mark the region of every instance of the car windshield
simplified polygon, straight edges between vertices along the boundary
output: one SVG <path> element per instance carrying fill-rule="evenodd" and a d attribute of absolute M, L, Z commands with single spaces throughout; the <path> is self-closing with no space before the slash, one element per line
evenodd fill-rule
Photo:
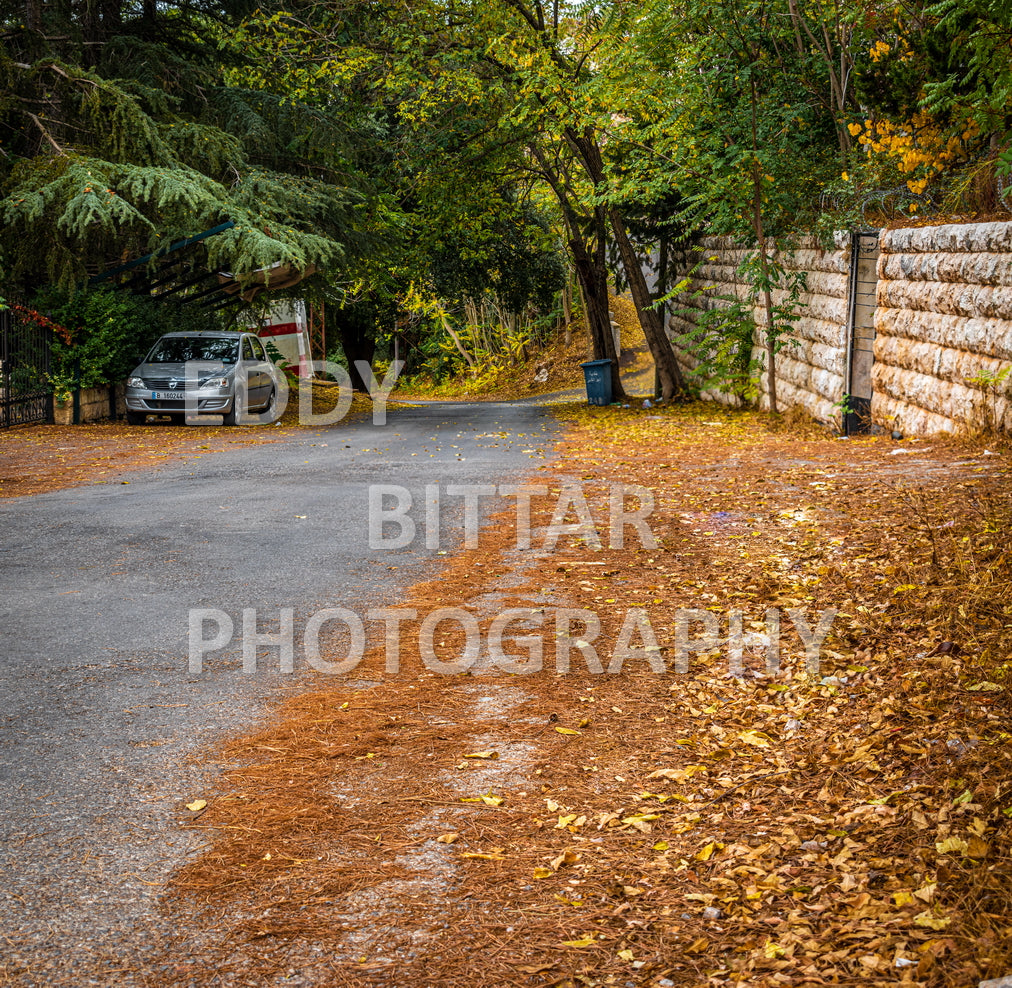
<path fill-rule="evenodd" d="M 147 357 L 147 363 L 184 363 L 188 361 L 221 361 L 225 363 L 235 363 L 238 346 L 238 340 L 234 338 L 218 337 L 165 337 L 158 342 Z"/>

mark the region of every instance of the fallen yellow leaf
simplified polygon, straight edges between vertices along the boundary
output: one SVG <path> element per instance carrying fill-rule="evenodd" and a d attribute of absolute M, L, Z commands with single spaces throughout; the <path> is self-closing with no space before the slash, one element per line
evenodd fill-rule
<path fill-rule="evenodd" d="M 968 848 L 968 844 L 966 840 L 958 837 L 950 837 L 942 841 L 936 843 L 936 851 L 941 854 L 947 854 L 955 852 L 962 854 L 966 852 Z"/>
<path fill-rule="evenodd" d="M 578 907 L 582 905 L 582 899 L 570 899 L 562 895 L 556 893 L 553 897 L 555 900 L 569 906 Z"/>
<path fill-rule="evenodd" d="M 569 866 L 577 863 L 580 859 L 580 854 L 572 849 L 567 849 L 564 853 L 552 860 L 551 866 L 555 871 L 564 866 Z"/>
<path fill-rule="evenodd" d="M 671 769 L 660 769 L 650 773 L 647 777 L 648 780 L 657 778 L 661 778 L 679 782 L 684 782 L 691 778 L 696 774 L 707 771 L 706 766 L 696 765 L 690 765 L 683 768 Z"/>
<path fill-rule="evenodd" d="M 972 858 L 981 858 L 986 857 L 990 849 L 988 843 L 978 836 L 974 835 L 969 838 L 966 854 Z"/>
<path fill-rule="evenodd" d="M 722 850 L 725 845 L 719 842 L 710 842 L 698 851 L 694 856 L 695 860 L 703 862 L 707 861 L 711 858 L 715 851 Z"/>
<path fill-rule="evenodd" d="M 500 806 L 503 801 L 502 797 L 488 795 L 484 795 L 479 797 L 462 797 L 460 801 L 466 803 L 483 803 L 489 806 Z"/>
<path fill-rule="evenodd" d="M 207 805 L 206 799 L 197 799 L 190 803 L 186 804 L 186 808 L 192 812 L 197 812 L 204 809 Z"/>

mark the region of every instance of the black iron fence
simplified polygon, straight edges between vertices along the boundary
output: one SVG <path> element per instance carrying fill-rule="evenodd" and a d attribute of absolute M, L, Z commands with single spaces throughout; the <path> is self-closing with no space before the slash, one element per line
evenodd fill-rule
<path fill-rule="evenodd" d="M 11 309 L 0 310 L 0 427 L 40 422 L 51 422 L 53 418 L 52 389 L 48 381 L 51 351 L 50 330 L 20 319 Z"/>

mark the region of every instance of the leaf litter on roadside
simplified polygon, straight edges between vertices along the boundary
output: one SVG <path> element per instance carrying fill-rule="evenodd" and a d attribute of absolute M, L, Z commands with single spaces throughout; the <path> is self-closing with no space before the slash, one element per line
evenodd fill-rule
<path fill-rule="evenodd" d="M 442 936 L 397 965 L 444 984 L 515 984 L 517 970 L 544 984 L 962 984 L 1010 973 L 1012 784 L 1007 676 L 1012 611 L 1008 469 L 1003 458 L 977 472 L 971 446 L 910 443 L 916 457 L 891 457 L 887 439 L 840 442 L 817 431 L 771 430 L 758 416 L 708 407 L 653 411 L 563 408 L 572 429 L 557 462 L 540 470 L 554 490 L 579 475 L 600 532 L 606 532 L 611 482 L 635 484 L 653 491 L 656 546 L 593 550 L 576 537 L 528 567 L 502 606 L 586 608 L 600 614 L 601 636 L 573 649 L 571 670 L 433 678 L 407 653 L 404 666 L 418 678 L 383 679 L 381 654 L 373 658 L 368 704 L 348 704 L 339 684 L 291 701 L 260 738 L 236 741 L 233 754 L 261 752 L 226 779 L 234 798 L 215 798 L 200 821 L 214 847 L 177 877 L 177 894 L 276 901 L 275 935 L 287 945 L 326 940 L 339 957 L 345 933 L 327 924 L 317 887 L 342 901 L 366 884 L 385 889 L 400 911 L 383 929 L 426 927 L 434 911 L 456 922 L 480 899 L 484 918 L 466 937 Z M 768 608 L 788 609 L 811 621 L 822 607 L 837 611 L 816 672 L 809 669 L 804 643 L 785 617 L 779 666 L 770 668 L 755 638 L 732 673 L 725 643 L 692 655 L 687 674 L 673 671 L 679 611 L 742 612 L 745 629 L 762 635 Z M 481 546 L 457 558 L 442 579 L 416 588 L 411 606 L 459 606 L 494 588 L 513 538 L 507 512 Z M 659 676 L 645 648 L 616 674 L 589 672 L 589 650 L 620 635 L 623 613 L 636 606 L 648 612 L 666 668 Z M 452 885 L 422 901 L 410 888 L 404 848 L 422 840 L 447 843 L 459 839 Z M 522 718 L 475 719 L 474 689 L 521 693 Z M 451 792 L 446 780 L 463 752 L 483 771 L 504 772 L 494 789 Z M 322 798 L 335 774 L 374 795 L 345 807 Z M 245 972 L 262 971 L 272 957 L 259 948 L 242 953 Z M 291 857 L 263 860 L 260 844 L 290 844 Z M 362 972 L 340 983 L 380 984 L 387 975 Z M 263 763 L 261 750 L 282 738 L 287 752 Z M 536 527 L 551 521 L 552 505 L 534 511 Z"/>

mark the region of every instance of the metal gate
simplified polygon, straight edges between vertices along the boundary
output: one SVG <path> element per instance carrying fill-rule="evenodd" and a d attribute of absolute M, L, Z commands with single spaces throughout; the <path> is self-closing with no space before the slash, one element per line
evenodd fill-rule
<path fill-rule="evenodd" d="M 53 421 L 52 393 L 48 378 L 50 367 L 50 330 L 21 320 L 8 308 L 0 312 L 0 428 L 23 424 Z"/>
<path fill-rule="evenodd" d="M 852 236 L 850 298 L 848 329 L 848 356 L 846 390 L 847 400 L 844 431 L 848 434 L 870 431 L 871 423 L 873 349 L 875 336 L 874 322 L 878 278 L 877 269 L 879 254 L 879 235 L 877 231 L 855 232 Z"/>

